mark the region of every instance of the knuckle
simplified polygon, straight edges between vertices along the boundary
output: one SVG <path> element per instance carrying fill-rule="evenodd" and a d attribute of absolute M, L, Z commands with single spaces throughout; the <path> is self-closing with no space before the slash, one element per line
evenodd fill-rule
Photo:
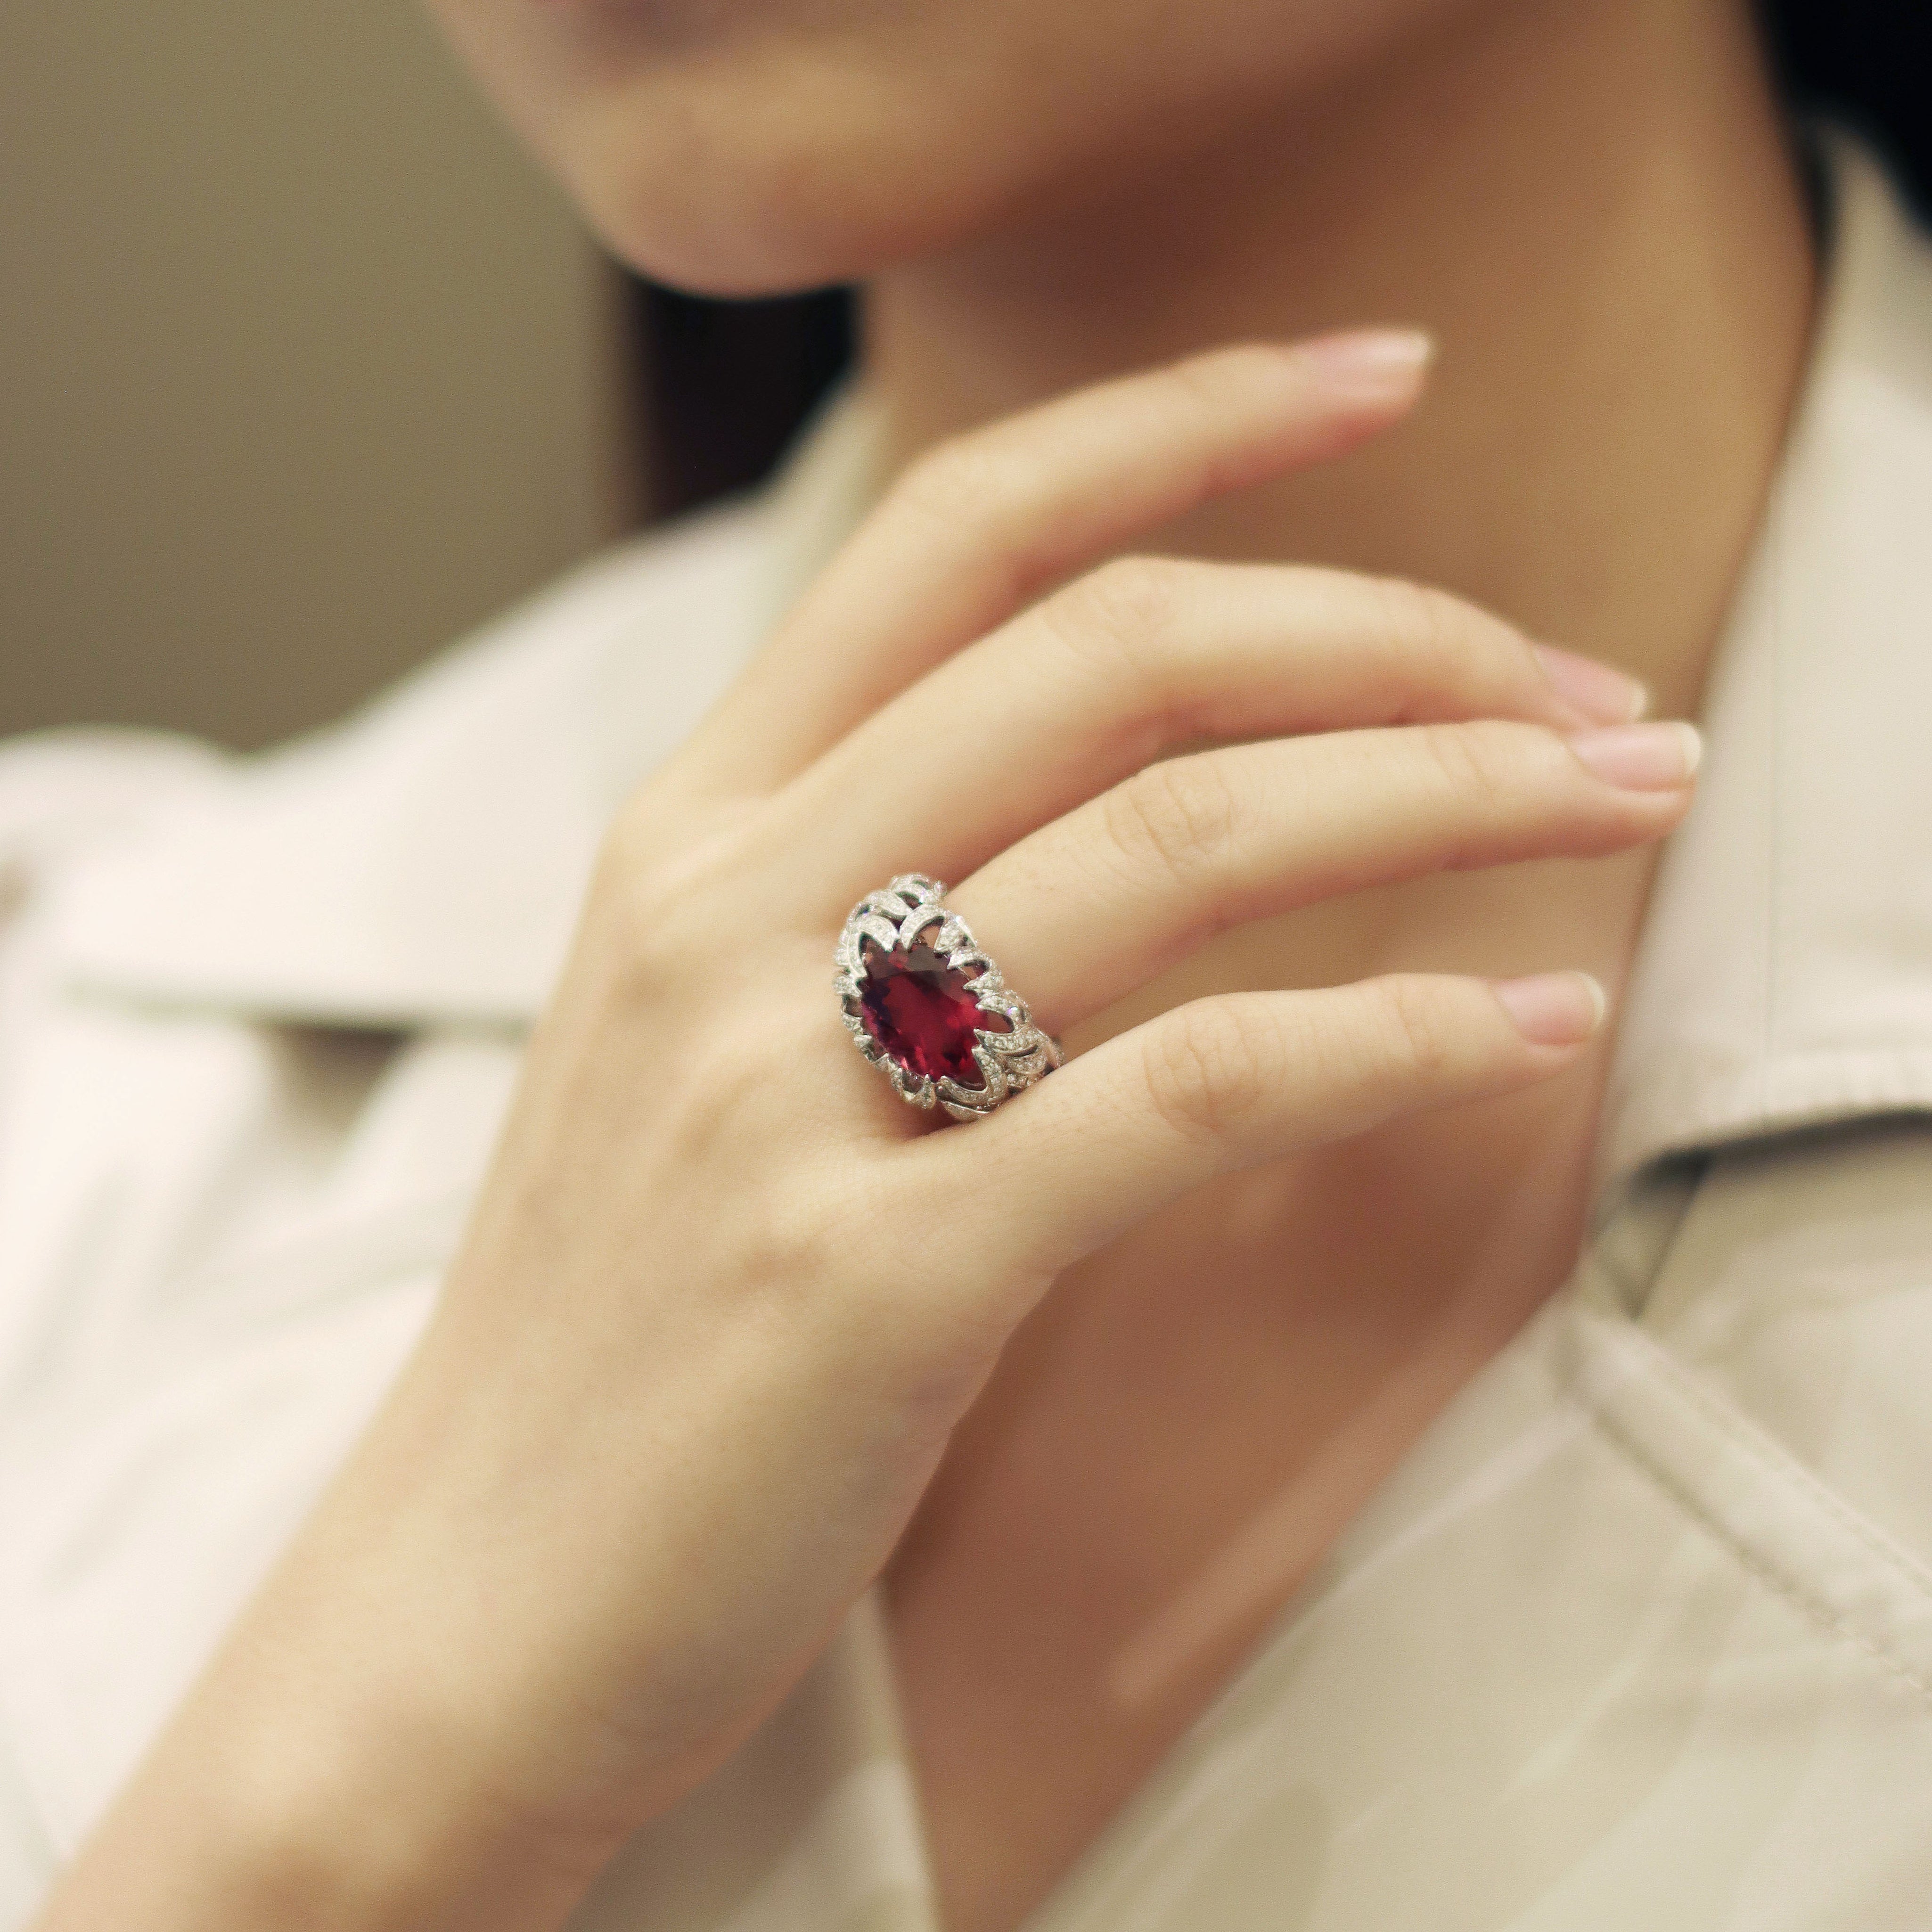
<path fill-rule="evenodd" d="M 682 1072 L 674 1114 L 679 1124 L 679 1137 L 687 1154 L 710 1152 L 736 1120 L 757 1110 L 760 1096 L 770 1090 L 772 1083 L 772 1038 L 764 1027 L 714 1023 L 690 1046 Z"/>
<path fill-rule="evenodd" d="M 1525 694 L 1542 692 L 1548 685 L 1528 640 L 1511 624 L 1448 590 L 1402 579 L 1377 580 L 1382 622 L 1407 676 L 1438 694 L 1462 694 L 1474 703 L 1499 700 L 1510 704 Z"/>
<path fill-rule="evenodd" d="M 1391 974 L 1372 982 L 1376 1034 L 1387 1044 L 1390 1064 L 1402 1076 L 1420 1076 L 1425 1082 L 1433 1082 L 1448 1075 L 1458 1062 L 1457 1045 L 1450 1018 L 1437 983 L 1422 975 Z"/>
<path fill-rule="evenodd" d="M 984 525 L 990 508 L 1002 502 L 1014 487 L 1013 466 L 1002 458 L 996 440 L 986 430 L 968 432 L 944 440 L 911 462 L 892 486 L 890 500 L 898 508 L 948 530 Z"/>
<path fill-rule="evenodd" d="M 727 1235 L 734 1250 L 733 1273 L 748 1288 L 764 1296 L 812 1292 L 838 1278 L 840 1242 L 818 1190 L 783 1185 L 760 1190 L 755 1212 L 734 1217 Z"/>
<path fill-rule="evenodd" d="M 1114 560 L 1088 573 L 1054 601 L 1065 622 L 1082 638 L 1103 639 L 1111 649 L 1138 656 L 1143 646 L 1170 634 L 1187 572 L 1177 560 L 1136 555 Z"/>
<path fill-rule="evenodd" d="M 1199 597 L 1201 566 L 1181 559 L 1134 556 L 1110 561 L 1058 591 L 1039 607 L 1037 616 L 1048 636 L 1066 656 L 1078 685 L 1100 702 L 1095 716 L 1138 764 L 1184 735 L 1190 680 L 1178 646 L 1185 634 L 1185 607 Z"/>
<path fill-rule="evenodd" d="M 1235 344 L 1182 358 L 1153 371 L 1152 381 L 1186 406 L 1195 407 L 1221 403 L 1231 386 L 1231 379 L 1238 380 L 1244 363 L 1255 357 L 1252 346 Z"/>
<path fill-rule="evenodd" d="M 1252 350 L 1236 345 L 1190 356 L 1150 372 L 1144 378 L 1147 402 L 1154 419 L 1197 429 L 1218 421 L 1243 392 L 1256 358 Z M 1211 460 L 1198 454 L 1193 459 L 1197 475 L 1205 481 Z"/>
<path fill-rule="evenodd" d="M 1228 410 L 1250 408 L 1258 382 L 1273 386 L 1282 367 L 1278 349 L 1262 341 L 1235 341 L 1192 354 L 1156 368 L 1141 377 L 1154 405 L 1166 415 L 1192 424 L 1212 426 L 1226 419 Z"/>
<path fill-rule="evenodd" d="M 1520 797 L 1526 776 L 1525 740 L 1532 729 L 1486 719 L 1419 726 L 1422 747 L 1432 769 L 1456 805 L 1486 822 L 1504 814 L 1513 798 Z"/>
<path fill-rule="evenodd" d="M 774 1158 L 769 1126 L 775 1102 L 800 1091 L 796 1070 L 787 1064 L 788 1046 L 803 1032 L 812 1003 L 802 992 L 766 1004 L 740 1000 L 694 1009 L 688 1003 L 664 1017 L 676 1028 L 676 1056 L 655 1055 L 646 1138 L 680 1174 L 799 1173 L 803 1164 L 788 1158 Z M 784 1246 L 764 1231 L 807 1232 L 815 1225 L 807 1217 L 793 1221 L 779 1212 L 779 1197 L 767 1199 L 762 1187 L 755 1201 L 746 1200 L 742 1234 L 766 1246 L 760 1268 L 774 1282 L 809 1272 L 790 1264 Z"/>
<path fill-rule="evenodd" d="M 1223 998 L 1176 1008 L 1149 1030 L 1145 1046 L 1144 1076 L 1149 1101 L 1157 1118 L 1178 1133 L 1222 1140 L 1258 1107 L 1269 1088 L 1270 1066 L 1279 1054 L 1279 1038 L 1257 1023 L 1240 998 Z"/>
<path fill-rule="evenodd" d="M 620 808 L 608 826 L 598 854 L 596 874 L 596 884 L 605 889 L 630 884 L 652 874 L 668 844 L 668 830 L 644 802 L 634 798 Z"/>
<path fill-rule="evenodd" d="M 1171 878 L 1186 883 L 1197 879 L 1228 852 L 1237 838 L 1238 804 L 1218 763 L 1211 754 L 1157 761 L 1115 788 L 1104 797 L 1107 828 L 1112 842 L 1138 872 L 1150 863 Z"/>
<path fill-rule="evenodd" d="M 663 839 L 646 815 L 627 810 L 613 821 L 598 850 L 586 903 L 586 927 L 628 976 L 634 970 L 650 974 L 676 911 L 676 896 L 660 870 Z"/>
<path fill-rule="evenodd" d="M 691 839 L 688 828 L 668 824 L 658 814 L 632 805 L 621 811 L 606 831 L 593 867 L 582 922 L 584 943 L 593 952 L 614 991 L 631 999 L 661 998 L 682 982 L 685 962 L 700 952 L 722 896 L 736 896 L 743 890 L 736 874 L 742 868 L 728 832 Z"/>
<path fill-rule="evenodd" d="M 1412 669 L 1441 683 L 1450 681 L 1470 662 L 1474 647 L 1474 628 L 1471 608 L 1449 592 L 1402 578 L 1385 578 L 1377 580 L 1382 622 Z"/>
<path fill-rule="evenodd" d="M 1499 678 L 1504 686 L 1534 706 L 1546 707 L 1552 690 L 1550 676 L 1544 668 L 1531 638 L 1513 623 L 1494 614 L 1478 610 L 1481 636 L 1496 658 Z"/>
<path fill-rule="evenodd" d="M 1310 573 L 1312 592 L 1375 639 L 1391 684 L 1390 723 L 1442 715 L 1444 705 L 1514 711 L 1545 692 L 1548 683 L 1528 639 L 1506 620 L 1448 590 L 1402 578 L 1369 575 L 1336 570 Z"/>

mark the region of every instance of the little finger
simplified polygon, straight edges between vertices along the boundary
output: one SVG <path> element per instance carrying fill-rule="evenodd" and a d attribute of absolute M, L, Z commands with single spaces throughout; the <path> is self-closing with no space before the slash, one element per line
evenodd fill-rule
<path fill-rule="evenodd" d="M 975 1279 L 1030 1282 L 1033 1288 L 1210 1178 L 1365 1132 L 1398 1115 L 1488 1097 L 1531 1084 L 1571 1066 L 1602 1022 L 1603 988 L 1586 974 L 1565 973 L 1511 981 L 1400 973 L 1320 990 L 1225 994 L 1179 1006 L 1108 1040 L 967 1129 L 919 1138 L 904 1150 L 910 1166 L 930 1167 L 933 1187 L 946 1194 L 948 1232 L 975 1258 Z M 970 1148 L 970 1186 L 959 1186 L 962 1136 Z"/>

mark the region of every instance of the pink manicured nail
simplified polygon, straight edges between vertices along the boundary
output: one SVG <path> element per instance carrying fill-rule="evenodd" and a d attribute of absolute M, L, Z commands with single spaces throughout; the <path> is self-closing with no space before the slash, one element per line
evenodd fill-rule
<path fill-rule="evenodd" d="M 1434 354 L 1434 339 L 1424 332 L 1414 329 L 1373 328 L 1343 332 L 1315 338 L 1298 345 L 1296 352 L 1313 366 L 1327 387 L 1365 400 L 1405 395 L 1412 390 Z"/>
<path fill-rule="evenodd" d="M 1593 976 L 1572 970 L 1490 982 L 1493 991 L 1525 1039 L 1534 1044 L 1550 1046 L 1575 1045 L 1593 1036 L 1601 1023 L 1608 1004 L 1604 988 Z"/>
<path fill-rule="evenodd" d="M 1533 648 L 1558 695 L 1589 720 L 1601 724 L 1624 724 L 1640 718 L 1648 706 L 1650 695 L 1646 685 L 1602 662 L 1552 645 L 1538 644 Z"/>
<path fill-rule="evenodd" d="M 1567 741 L 1575 755 L 1598 778 L 1621 788 L 1646 790 L 1673 789 L 1687 784 L 1696 770 L 1701 756 L 1702 740 L 1695 727 L 1682 720 L 1610 727 L 1573 734 Z"/>

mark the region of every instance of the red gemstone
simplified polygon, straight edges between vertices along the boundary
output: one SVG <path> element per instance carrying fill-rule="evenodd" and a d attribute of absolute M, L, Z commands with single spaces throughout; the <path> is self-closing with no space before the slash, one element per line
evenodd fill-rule
<path fill-rule="evenodd" d="M 966 974 L 950 968 L 931 946 L 921 941 L 888 951 L 868 939 L 861 944 L 864 976 L 861 989 L 862 1024 L 880 1048 L 916 1074 L 951 1079 L 976 1089 L 983 1084 L 973 1055 L 976 1030 L 1003 1034 L 1012 1029 L 1004 1016 L 982 1011 L 966 985 Z"/>

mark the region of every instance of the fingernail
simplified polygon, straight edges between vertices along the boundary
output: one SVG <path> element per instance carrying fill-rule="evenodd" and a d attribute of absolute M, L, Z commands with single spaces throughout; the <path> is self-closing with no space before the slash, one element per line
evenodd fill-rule
<path fill-rule="evenodd" d="M 1534 649 L 1550 682 L 1558 695 L 1588 719 L 1602 724 L 1627 724 L 1641 717 L 1648 706 L 1650 695 L 1646 685 L 1604 662 L 1556 646 L 1538 644 Z"/>
<path fill-rule="evenodd" d="M 1404 328 L 1371 328 L 1328 334 L 1296 344 L 1296 353 L 1314 367 L 1328 388 L 1366 400 L 1378 400 L 1409 393 L 1434 355 L 1434 339 L 1424 331 Z"/>
<path fill-rule="evenodd" d="M 1616 787 L 1641 790 L 1665 790 L 1684 786 L 1696 771 L 1701 756 L 1702 740 L 1694 726 L 1682 720 L 1609 727 L 1574 734 L 1566 740 L 1576 758 L 1598 777 Z"/>
<path fill-rule="evenodd" d="M 1590 1038 L 1600 1027 L 1608 1004 L 1604 988 L 1592 975 L 1571 970 L 1490 982 L 1493 992 L 1525 1039 L 1534 1044 L 1552 1046 L 1575 1044 Z"/>

